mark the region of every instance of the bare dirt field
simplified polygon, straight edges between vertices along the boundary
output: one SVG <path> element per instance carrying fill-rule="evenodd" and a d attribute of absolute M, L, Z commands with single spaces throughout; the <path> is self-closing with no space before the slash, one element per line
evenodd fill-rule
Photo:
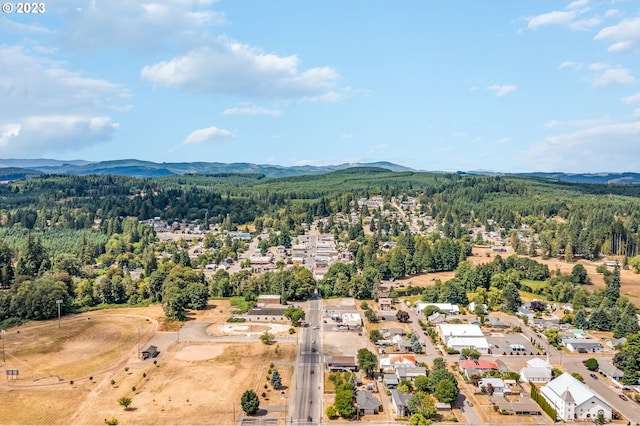
<path fill-rule="evenodd" d="M 243 342 L 219 341 L 208 335 L 209 341 L 197 342 L 180 342 L 170 337 L 168 346 L 158 358 L 141 361 L 137 356 L 139 326 L 142 348 L 155 332 L 156 325 L 163 326 L 161 306 L 98 311 L 63 318 L 59 330 L 57 321 L 35 322 L 8 331 L 5 342 L 7 362 L 2 364 L 2 369 L 20 369 L 19 381 L 0 377 L 3 398 L 0 407 L 0 424 L 104 424 L 105 419 L 117 418 L 120 424 L 234 424 L 241 414 L 240 397 L 244 390 L 253 389 L 260 395 L 260 408 L 275 407 L 266 416 L 285 417 L 278 410 L 287 403 L 295 357 L 295 344 L 287 342 L 266 346 L 254 339 Z M 203 321 L 203 330 L 215 324 L 221 326 L 231 313 L 227 302 L 214 301 L 207 310 L 192 313 L 190 323 Z M 279 370 L 285 392 L 284 397 L 269 386 L 265 389 L 270 362 Z M 118 399 L 125 396 L 133 399 L 129 409 L 125 410 L 118 404 Z M 174 332 L 158 332 L 155 337 L 174 336 Z M 168 329 L 178 328 L 180 324 L 168 324 Z"/>
<path fill-rule="evenodd" d="M 591 281 L 593 287 L 600 288 L 604 288 L 605 285 L 603 275 L 596 272 L 596 268 L 603 263 L 604 259 L 600 259 L 594 262 L 585 260 L 580 260 L 577 262 L 567 262 L 557 259 L 544 259 L 539 256 L 532 259 L 547 265 L 552 273 L 558 270 L 563 274 L 570 274 L 574 266 L 578 263 L 582 264 L 585 268 Z M 635 305 L 640 305 L 640 274 L 636 274 L 631 270 L 625 270 L 621 269 L 621 293 L 627 296 Z M 444 282 L 454 277 L 454 272 L 440 272 L 436 273 L 421 274 L 400 280 L 396 282 L 405 285 L 411 284 L 413 286 L 425 286 L 432 285 L 436 278 Z M 474 264 L 489 263 L 498 254 L 505 258 L 514 253 L 509 247 L 507 253 L 493 253 L 489 247 L 473 247 L 472 255 L 466 259 Z M 621 263 L 621 259 L 611 258 L 607 258 L 607 260 L 617 260 Z"/>

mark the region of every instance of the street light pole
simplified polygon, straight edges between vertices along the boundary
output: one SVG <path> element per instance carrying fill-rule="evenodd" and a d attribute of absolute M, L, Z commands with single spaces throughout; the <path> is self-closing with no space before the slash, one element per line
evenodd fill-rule
<path fill-rule="evenodd" d="M 61 327 L 60 323 L 61 311 L 61 305 L 63 302 L 63 300 L 59 299 L 60 300 L 56 300 L 57 308 L 58 312 L 59 328 Z"/>

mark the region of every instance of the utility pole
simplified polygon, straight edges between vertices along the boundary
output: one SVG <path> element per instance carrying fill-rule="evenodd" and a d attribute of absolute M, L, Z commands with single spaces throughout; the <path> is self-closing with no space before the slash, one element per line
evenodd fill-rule
<path fill-rule="evenodd" d="M 141 328 L 142 327 L 138 326 L 138 343 L 137 347 L 138 353 L 138 358 L 140 358 L 140 353 L 141 355 L 140 348 L 140 334 Z"/>
<path fill-rule="evenodd" d="M 5 340 L 6 330 L 2 329 L 1 331 L 1 335 L 3 346 L 3 363 L 6 363 L 5 348 Z"/>
<path fill-rule="evenodd" d="M 58 312 L 59 328 L 61 327 L 60 321 L 61 313 L 61 305 L 63 302 L 63 300 L 59 299 L 60 300 L 56 300 L 57 308 Z"/>

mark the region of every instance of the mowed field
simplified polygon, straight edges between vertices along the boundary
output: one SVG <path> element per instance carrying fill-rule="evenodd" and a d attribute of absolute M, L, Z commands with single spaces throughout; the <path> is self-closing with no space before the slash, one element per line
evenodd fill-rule
<path fill-rule="evenodd" d="M 281 342 L 268 347 L 256 340 L 236 342 L 210 340 L 201 341 L 177 342 L 174 332 L 157 332 L 157 323 L 162 324 L 162 310 L 158 305 L 147 308 L 132 308 L 100 311 L 63 318 L 59 329 L 57 320 L 32 323 L 7 331 L 5 352 L 7 360 L 1 369 L 20 369 L 19 381 L 0 377 L 2 400 L 0 411 L 0 424 L 104 424 L 105 419 L 115 418 L 122 424 L 232 424 L 241 416 L 240 395 L 247 389 L 253 389 L 260 395 L 265 392 L 266 398 L 261 397 L 261 408 L 271 405 L 284 406 L 288 400 L 288 389 L 283 397 L 269 386 L 264 388 L 270 363 L 280 372 L 285 390 L 291 382 L 295 357 L 295 344 Z M 210 309 L 192 314 L 192 322 L 204 322 L 210 329 L 215 323 L 223 324 L 231 312 L 227 301 L 217 302 Z M 152 336 L 170 342 L 157 359 L 141 361 L 137 356 L 139 327 L 142 348 Z M 124 411 L 117 400 L 125 396 L 133 399 L 129 409 Z"/>
<path fill-rule="evenodd" d="M 577 262 L 565 262 L 558 259 L 544 259 L 539 256 L 532 259 L 547 265 L 552 273 L 557 270 L 564 274 L 570 274 L 575 264 L 579 263 L 584 266 L 591 280 L 592 285 L 587 287 L 605 288 L 603 275 L 596 272 L 596 268 L 603 263 L 602 259 L 595 262 L 580 260 Z M 640 305 L 640 274 L 636 274 L 631 270 L 625 270 L 621 269 L 621 293 L 627 296 L 635 305 Z M 411 284 L 413 286 L 425 286 L 432 285 L 435 279 L 439 279 L 444 282 L 454 277 L 455 273 L 451 272 L 444 272 L 423 274 L 399 280 L 396 281 L 405 285 Z M 513 253 L 510 247 L 508 252 L 504 253 L 495 253 L 491 252 L 490 248 L 480 247 L 473 247 L 472 255 L 466 259 L 474 264 L 488 263 L 492 261 L 495 256 L 499 254 L 505 259 Z M 616 260 L 614 257 L 607 260 Z M 620 263 L 622 259 L 617 259 Z"/>

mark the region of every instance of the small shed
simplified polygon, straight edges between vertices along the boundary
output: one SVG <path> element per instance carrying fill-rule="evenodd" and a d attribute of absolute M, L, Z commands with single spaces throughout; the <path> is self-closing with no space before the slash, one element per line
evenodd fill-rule
<path fill-rule="evenodd" d="M 149 358 L 155 358 L 159 353 L 158 349 L 155 345 L 151 345 L 144 349 L 141 353 L 141 357 L 143 360 Z"/>

